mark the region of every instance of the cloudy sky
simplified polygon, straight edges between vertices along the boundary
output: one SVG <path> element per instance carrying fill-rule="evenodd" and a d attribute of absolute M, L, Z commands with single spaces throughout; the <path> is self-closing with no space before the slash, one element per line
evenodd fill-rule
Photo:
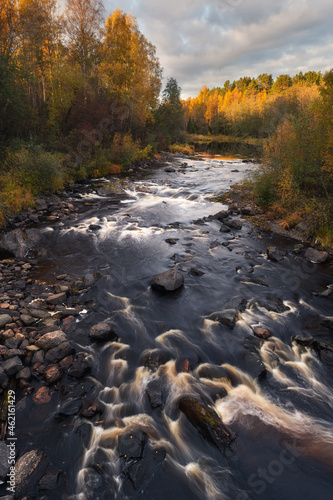
<path fill-rule="evenodd" d="M 274 77 L 284 73 L 293 75 L 300 71 L 315 70 L 325 71 L 333 67 L 333 32 L 332 28 L 333 10 L 332 0 L 170 0 L 103 0 L 108 15 L 117 7 L 136 16 L 140 29 L 155 46 L 166 78 L 172 76 L 176 78 L 183 91 L 183 98 L 196 95 L 204 83 L 210 88 L 223 85 L 225 80 L 233 80 L 243 76 L 256 76 L 261 73 L 272 73 Z"/>

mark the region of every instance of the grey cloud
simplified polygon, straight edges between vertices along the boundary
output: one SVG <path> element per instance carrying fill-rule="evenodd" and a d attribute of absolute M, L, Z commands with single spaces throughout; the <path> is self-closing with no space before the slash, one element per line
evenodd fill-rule
<path fill-rule="evenodd" d="M 236 79 L 242 76 L 255 76 L 263 72 L 269 72 L 276 76 L 282 73 L 294 74 L 299 71 L 316 70 L 328 70 L 332 65 L 332 55 L 333 35 L 330 22 L 333 17 L 333 4 L 331 0 L 317 0 L 315 4 L 309 0 L 214 0 L 170 0 L 166 1 L 146 0 L 103 0 L 108 14 L 118 7 L 136 16 L 141 30 L 156 47 L 165 76 L 174 76 L 182 87 L 184 97 L 196 94 L 203 84 L 211 87 L 223 85 L 224 81 Z"/>

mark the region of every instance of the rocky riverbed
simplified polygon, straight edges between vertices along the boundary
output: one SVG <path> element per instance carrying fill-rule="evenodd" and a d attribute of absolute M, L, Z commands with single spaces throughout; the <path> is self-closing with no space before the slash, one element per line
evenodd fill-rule
<path fill-rule="evenodd" d="M 286 468 L 284 481 L 274 491 L 266 484 L 271 499 L 289 498 L 285 484 L 291 486 L 292 498 L 303 499 L 304 467 L 314 467 L 322 482 L 322 498 L 328 500 L 331 482 L 325 468 L 331 465 L 330 413 L 326 403 L 331 386 L 333 355 L 331 308 L 333 275 L 327 255 L 296 241 L 277 238 L 253 227 L 246 217 L 260 215 L 259 207 L 230 198 L 225 205 L 210 203 L 246 175 L 247 163 L 168 157 L 154 170 L 148 164 L 120 179 L 103 179 L 69 187 L 60 198 L 38 199 L 36 209 L 11 220 L 7 231 L 1 238 L 3 253 L 0 265 L 0 373 L 1 413 L 0 478 L 4 483 L 0 499 L 138 499 L 143 490 L 149 499 L 160 496 L 168 500 L 181 496 L 187 500 L 231 498 L 256 498 L 248 478 L 253 474 L 252 463 L 255 456 L 255 471 L 276 458 L 290 441 L 297 459 L 295 476 L 293 467 Z M 15 492 L 5 489 L 10 473 L 10 440 L 13 424 L 9 418 L 11 394 L 16 396 Z M 322 452 L 304 443 L 313 441 L 309 427 L 315 435 Z"/>

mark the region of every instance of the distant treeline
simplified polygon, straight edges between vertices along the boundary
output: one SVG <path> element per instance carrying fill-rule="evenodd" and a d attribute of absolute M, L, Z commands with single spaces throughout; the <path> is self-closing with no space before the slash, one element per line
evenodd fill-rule
<path fill-rule="evenodd" d="M 198 95 L 183 101 L 184 117 L 184 126 L 187 132 L 199 134 L 228 134 L 244 137 L 269 137 L 276 129 L 279 123 L 287 116 L 296 116 L 300 111 L 309 106 L 319 97 L 324 78 L 321 72 L 309 71 L 304 74 L 301 72 L 292 77 L 286 74 L 279 76 L 274 80 L 271 74 L 262 74 L 255 78 L 243 77 L 232 82 L 227 80 L 222 87 L 216 87 L 212 89 L 203 86 Z"/>

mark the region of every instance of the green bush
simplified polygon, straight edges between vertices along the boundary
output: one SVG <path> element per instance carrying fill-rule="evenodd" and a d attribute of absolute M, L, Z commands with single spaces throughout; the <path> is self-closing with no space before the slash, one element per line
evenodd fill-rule
<path fill-rule="evenodd" d="M 44 150 L 42 146 L 29 143 L 18 150 L 9 152 L 5 164 L 6 170 L 10 172 L 17 185 L 28 187 L 34 196 L 42 192 L 47 194 L 59 191 L 63 188 L 63 174 L 61 166 L 63 156 L 59 153 L 51 153 Z"/>

